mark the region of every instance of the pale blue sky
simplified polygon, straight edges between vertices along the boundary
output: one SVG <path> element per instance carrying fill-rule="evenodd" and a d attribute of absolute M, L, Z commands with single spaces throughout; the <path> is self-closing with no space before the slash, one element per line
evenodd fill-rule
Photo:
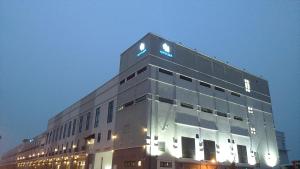
<path fill-rule="evenodd" d="M 154 0 L 150 1 L 136 0 L 123 1 L 107 0 L 11 0 L 0 0 L 0 134 L 4 137 L 0 141 L 0 154 L 19 143 L 24 138 L 35 136 L 46 129 L 48 119 L 93 90 L 118 73 L 119 54 L 148 32 L 152 32 L 176 42 L 181 42 L 188 47 L 195 48 L 210 56 L 214 56 L 223 61 L 227 61 L 234 66 L 245 69 L 257 75 L 263 75 L 269 82 L 272 99 L 276 128 L 285 132 L 287 137 L 287 145 L 290 150 L 290 159 L 300 159 L 300 94 L 299 90 L 300 74 L 300 0 L 194 0 Z"/>

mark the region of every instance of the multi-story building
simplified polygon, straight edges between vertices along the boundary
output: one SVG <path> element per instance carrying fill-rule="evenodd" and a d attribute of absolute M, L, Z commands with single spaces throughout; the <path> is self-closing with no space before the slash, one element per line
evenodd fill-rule
<path fill-rule="evenodd" d="M 119 74 L 103 85 L 49 120 L 47 129 L 44 134 L 45 143 L 37 147 L 28 155 L 21 150 L 15 155 L 16 165 L 22 168 L 83 168 L 106 169 L 164 169 L 219 168 L 233 167 L 242 168 L 265 168 L 276 167 L 279 159 L 268 83 L 266 80 L 199 53 L 196 51 L 149 33 L 121 54 Z"/>
<path fill-rule="evenodd" d="M 278 131 L 276 131 L 276 138 L 278 147 L 279 155 L 279 164 L 282 165 L 290 164 L 288 156 L 288 151 L 286 147 L 286 141 L 285 143 L 286 138 L 284 132 Z"/>

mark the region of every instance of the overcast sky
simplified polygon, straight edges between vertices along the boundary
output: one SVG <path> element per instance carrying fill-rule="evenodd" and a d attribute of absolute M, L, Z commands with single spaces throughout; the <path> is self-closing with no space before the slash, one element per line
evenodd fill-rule
<path fill-rule="evenodd" d="M 269 82 L 276 128 L 286 133 L 287 146 L 290 151 L 290 159 L 300 159 L 300 94 L 299 90 L 300 84 L 300 0 L 294 0 L 176 0 L 133 0 L 125 1 L 105 0 L 0 0 L 0 134 L 2 138 L 0 142 L 0 154 L 20 143 L 23 138 L 33 137 L 46 129 L 48 119 L 78 100 L 117 74 L 119 66 L 119 54 L 147 33 L 152 32 L 176 42 L 182 42 L 186 47 L 196 48 L 203 53 L 217 58 L 239 68 L 243 68 L 256 75 L 263 75 Z"/>

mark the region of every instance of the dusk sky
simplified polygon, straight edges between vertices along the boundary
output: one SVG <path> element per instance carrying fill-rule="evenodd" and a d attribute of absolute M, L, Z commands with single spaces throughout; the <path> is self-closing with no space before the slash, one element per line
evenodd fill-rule
<path fill-rule="evenodd" d="M 32 137 L 46 130 L 48 119 L 89 93 L 114 76 L 118 74 L 120 53 L 126 49 L 147 33 L 152 32 L 172 41 L 183 43 L 186 47 L 195 48 L 208 56 L 214 56 L 218 59 L 257 75 L 261 75 L 269 81 L 275 123 L 276 129 L 284 131 L 286 135 L 286 142 L 291 160 L 300 159 L 300 29 L 300 0 L 172 0 L 131 0 L 127 1 L 85 0 L 0 0 L 0 134 L 2 138 L 0 142 L 0 155 L 4 152 L 20 143 L 22 139 Z"/>

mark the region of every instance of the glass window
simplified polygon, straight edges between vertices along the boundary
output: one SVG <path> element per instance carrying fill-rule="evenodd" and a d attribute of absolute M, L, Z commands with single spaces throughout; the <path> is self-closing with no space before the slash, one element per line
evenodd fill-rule
<path fill-rule="evenodd" d="M 100 142 L 101 140 L 101 133 L 98 133 L 97 138 L 97 142 Z"/>
<path fill-rule="evenodd" d="M 180 79 L 190 82 L 192 82 L 192 78 L 190 78 L 186 76 L 180 75 Z"/>
<path fill-rule="evenodd" d="M 100 107 L 98 107 L 97 109 L 96 107 L 96 112 L 95 116 L 94 127 L 95 128 L 99 126 L 99 121 L 100 111 Z"/>
<path fill-rule="evenodd" d="M 207 160 L 215 160 L 216 158 L 216 153 L 215 142 L 210 140 L 205 140 L 203 141 L 204 143 L 204 159 Z"/>
<path fill-rule="evenodd" d="M 174 74 L 172 72 L 164 69 L 159 68 L 159 72 L 162 73 L 172 76 Z"/>
<path fill-rule="evenodd" d="M 144 67 L 137 71 L 137 74 L 140 74 L 146 71 L 147 69 L 146 65 L 145 67 Z"/>
<path fill-rule="evenodd" d="M 200 85 L 208 88 L 211 88 L 211 85 L 207 83 L 203 82 L 200 82 Z"/>
<path fill-rule="evenodd" d="M 111 134 L 112 136 L 111 131 L 112 130 L 108 130 L 107 135 L 107 140 L 111 140 Z"/>
<path fill-rule="evenodd" d="M 76 134 L 75 133 L 76 125 L 76 119 L 74 119 L 73 122 L 72 135 Z"/>
<path fill-rule="evenodd" d="M 65 123 L 63 131 L 63 137 L 64 139 L 66 135 L 67 123 Z"/>
<path fill-rule="evenodd" d="M 113 116 L 113 111 L 114 101 L 110 101 L 108 107 L 107 124 L 108 123 L 112 122 Z"/>
<path fill-rule="evenodd" d="M 79 122 L 79 126 L 78 131 L 80 134 L 82 130 L 83 119 L 83 116 L 80 116 Z"/>
<path fill-rule="evenodd" d="M 247 152 L 246 146 L 242 145 L 237 145 L 238 155 L 239 163 L 248 163 Z"/>
<path fill-rule="evenodd" d="M 91 114 L 92 113 L 88 112 L 86 120 L 86 125 L 85 129 L 88 130 L 89 128 L 90 121 L 91 115 Z"/>
<path fill-rule="evenodd" d="M 68 137 L 69 137 L 71 133 L 72 121 L 69 122 L 68 131 Z"/>

